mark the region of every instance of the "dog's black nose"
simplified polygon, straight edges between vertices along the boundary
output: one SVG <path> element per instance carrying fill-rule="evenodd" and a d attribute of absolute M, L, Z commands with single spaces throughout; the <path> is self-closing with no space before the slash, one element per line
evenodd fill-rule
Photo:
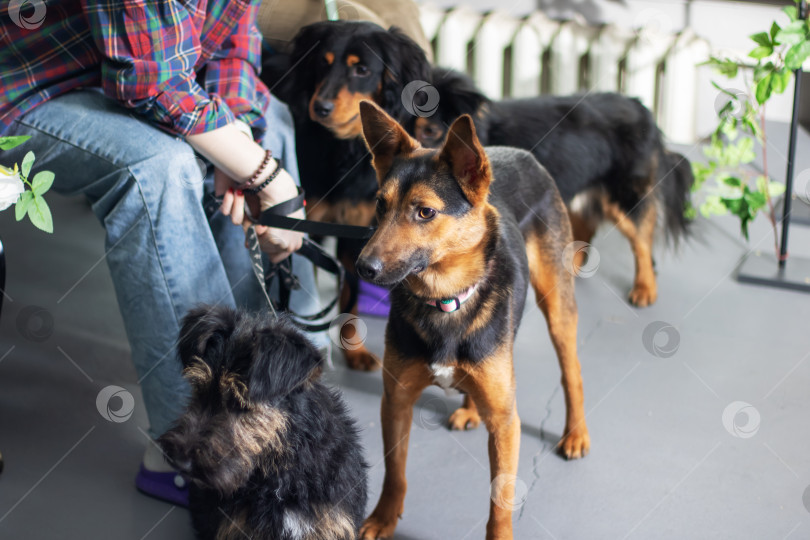
<path fill-rule="evenodd" d="M 313 108 L 316 115 L 323 118 L 327 117 L 331 113 L 334 108 L 334 104 L 330 102 L 318 100 L 315 100 L 313 104 Z"/>
<path fill-rule="evenodd" d="M 383 264 L 381 260 L 375 257 L 365 258 L 357 260 L 356 268 L 360 277 L 366 280 L 374 280 L 382 271 Z"/>

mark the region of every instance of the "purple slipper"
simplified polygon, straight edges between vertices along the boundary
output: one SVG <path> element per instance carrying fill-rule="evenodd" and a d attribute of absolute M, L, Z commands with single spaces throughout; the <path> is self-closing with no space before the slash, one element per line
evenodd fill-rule
<path fill-rule="evenodd" d="M 367 315 L 385 318 L 389 316 L 390 304 L 389 291 L 385 288 L 374 285 L 364 281 L 360 281 L 359 285 L 358 300 L 358 312 L 363 315 Z"/>
<path fill-rule="evenodd" d="M 176 472 L 154 472 L 147 469 L 141 464 L 135 481 L 137 489 L 148 496 L 183 507 L 188 507 L 189 503 L 189 495 L 188 482 L 183 476 Z"/>

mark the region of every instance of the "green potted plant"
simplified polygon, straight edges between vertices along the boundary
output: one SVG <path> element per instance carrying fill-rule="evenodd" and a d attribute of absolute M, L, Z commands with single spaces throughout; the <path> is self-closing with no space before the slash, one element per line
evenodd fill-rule
<path fill-rule="evenodd" d="M 789 23 L 783 27 L 774 21 L 768 30 L 751 35 L 753 49 L 747 54 L 752 62 L 742 63 L 735 59 L 713 56 L 705 63 L 722 75 L 732 80 L 742 73 L 746 90 L 734 91 L 712 82 L 723 98 L 718 109 L 718 124 L 711 136 L 710 144 L 704 149 L 707 163 L 693 162 L 694 181 L 693 192 L 704 188 L 707 194 L 699 208 L 704 216 L 731 214 L 739 218 L 742 236 L 749 240 L 748 226 L 760 211 L 766 215 L 772 226 L 774 247 L 778 269 L 775 278 L 784 280 L 784 269 L 787 258 L 787 229 L 790 211 L 790 197 L 785 197 L 785 211 L 782 218 L 782 238 L 780 243 L 777 214 L 773 199 L 785 192 L 786 186 L 771 180 L 768 171 L 768 150 L 765 114 L 767 103 L 774 95 L 783 93 L 787 89 L 794 74 L 800 74 L 803 63 L 810 57 L 810 24 L 807 19 L 807 6 L 804 0 L 794 0 L 796 5 L 784 7 Z M 796 75 L 794 113 L 788 162 L 787 185 L 792 183 L 795 152 L 796 111 L 801 78 Z M 748 167 L 755 159 L 755 146 L 757 142 L 761 147 L 763 166 L 761 174 Z M 745 272 L 741 269 L 740 280 L 761 283 L 765 282 L 758 279 L 745 280 Z M 693 218 L 699 209 L 690 208 L 689 212 Z"/>

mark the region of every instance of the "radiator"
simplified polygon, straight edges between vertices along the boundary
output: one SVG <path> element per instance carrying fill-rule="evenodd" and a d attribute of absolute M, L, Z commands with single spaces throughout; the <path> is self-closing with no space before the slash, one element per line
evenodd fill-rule
<path fill-rule="evenodd" d="M 697 119 L 698 64 L 709 57 L 709 44 L 688 29 L 676 34 L 662 32 L 652 26 L 630 30 L 611 24 L 592 26 L 580 17 L 565 21 L 553 20 L 538 11 L 521 18 L 495 11 L 483 14 L 463 5 L 446 11 L 430 4 L 420 4 L 420 17 L 423 28 L 432 45 L 436 64 L 466 72 L 471 75 L 480 89 L 493 100 L 509 97 L 529 97 L 544 94 L 562 95 L 590 91 L 613 91 L 639 98 L 652 112 L 669 142 L 688 144 L 698 140 Z"/>

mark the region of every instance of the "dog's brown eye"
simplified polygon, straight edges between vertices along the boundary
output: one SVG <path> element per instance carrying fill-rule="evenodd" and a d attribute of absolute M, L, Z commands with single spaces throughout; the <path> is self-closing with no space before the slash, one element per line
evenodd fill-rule
<path fill-rule="evenodd" d="M 367 77 L 370 73 L 369 69 L 365 66 L 361 64 L 357 64 L 352 67 L 352 74 L 359 77 Z"/>
<path fill-rule="evenodd" d="M 428 220 L 432 218 L 436 215 L 436 210 L 435 210 L 431 208 L 424 207 L 419 209 L 418 214 L 420 218 L 424 220 Z"/>

